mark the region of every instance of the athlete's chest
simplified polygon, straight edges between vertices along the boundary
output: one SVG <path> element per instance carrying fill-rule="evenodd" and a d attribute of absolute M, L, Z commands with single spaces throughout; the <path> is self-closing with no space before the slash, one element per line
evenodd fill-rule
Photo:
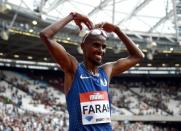
<path fill-rule="evenodd" d="M 104 76 L 100 74 L 98 76 L 94 76 L 86 73 L 79 73 L 78 78 L 79 76 L 78 80 L 79 78 L 79 84 L 84 88 L 89 88 L 93 89 L 96 88 L 96 90 L 107 90 L 108 86 L 108 82 L 105 76 Z"/>

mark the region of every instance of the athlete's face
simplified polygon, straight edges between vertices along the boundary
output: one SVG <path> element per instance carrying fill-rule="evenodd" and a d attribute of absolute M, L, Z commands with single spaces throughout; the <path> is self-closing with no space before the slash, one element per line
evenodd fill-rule
<path fill-rule="evenodd" d="M 82 48 L 84 52 L 85 59 L 86 59 L 92 63 L 97 66 L 101 64 L 102 63 L 102 59 L 106 51 L 106 42 L 105 44 L 106 39 L 105 38 L 101 36 L 97 36 L 96 38 L 87 40 L 86 43 L 82 44 Z"/>

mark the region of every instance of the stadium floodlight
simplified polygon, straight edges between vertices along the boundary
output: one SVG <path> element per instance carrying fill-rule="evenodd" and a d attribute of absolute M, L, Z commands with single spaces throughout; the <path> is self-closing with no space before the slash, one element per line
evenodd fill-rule
<path fill-rule="evenodd" d="M 146 55 L 148 60 L 153 60 L 153 54 L 150 52 L 148 52 L 147 55 Z"/>
<path fill-rule="evenodd" d="M 154 55 L 157 48 L 157 43 L 151 38 L 153 37 L 150 37 L 146 39 L 147 45 L 146 44 L 147 51 L 147 55 L 146 55 L 148 60 L 153 60 L 154 59 Z"/>
<path fill-rule="evenodd" d="M 9 38 L 9 32 L 6 30 L 2 30 L 0 34 L 0 35 L 2 39 L 7 41 Z"/>
<path fill-rule="evenodd" d="M 181 41 L 178 41 L 179 46 L 181 46 Z"/>
<path fill-rule="evenodd" d="M 7 11 L 12 9 L 13 8 L 9 5 L 4 3 L 1 3 L 0 6 L 0 13 L 6 13 Z"/>
<path fill-rule="evenodd" d="M 149 49 L 153 49 L 154 47 L 154 50 L 157 46 L 157 43 L 155 41 L 151 40 L 152 41 L 148 41 L 147 44 L 147 48 Z"/>

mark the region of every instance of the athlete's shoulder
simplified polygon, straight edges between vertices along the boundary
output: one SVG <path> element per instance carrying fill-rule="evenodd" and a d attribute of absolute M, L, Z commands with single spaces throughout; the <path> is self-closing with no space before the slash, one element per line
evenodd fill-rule
<path fill-rule="evenodd" d="M 100 68 L 102 68 L 107 75 L 109 80 L 111 77 L 112 70 L 113 62 L 108 62 L 104 64 L 99 67 Z"/>

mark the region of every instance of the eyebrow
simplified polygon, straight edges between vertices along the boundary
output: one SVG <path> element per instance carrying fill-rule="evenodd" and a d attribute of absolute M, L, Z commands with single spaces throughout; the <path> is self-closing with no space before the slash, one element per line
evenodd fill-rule
<path fill-rule="evenodd" d="M 107 47 L 107 44 L 105 42 L 95 41 L 91 43 L 94 44 L 101 44 L 99 45 L 103 46 Z"/>

